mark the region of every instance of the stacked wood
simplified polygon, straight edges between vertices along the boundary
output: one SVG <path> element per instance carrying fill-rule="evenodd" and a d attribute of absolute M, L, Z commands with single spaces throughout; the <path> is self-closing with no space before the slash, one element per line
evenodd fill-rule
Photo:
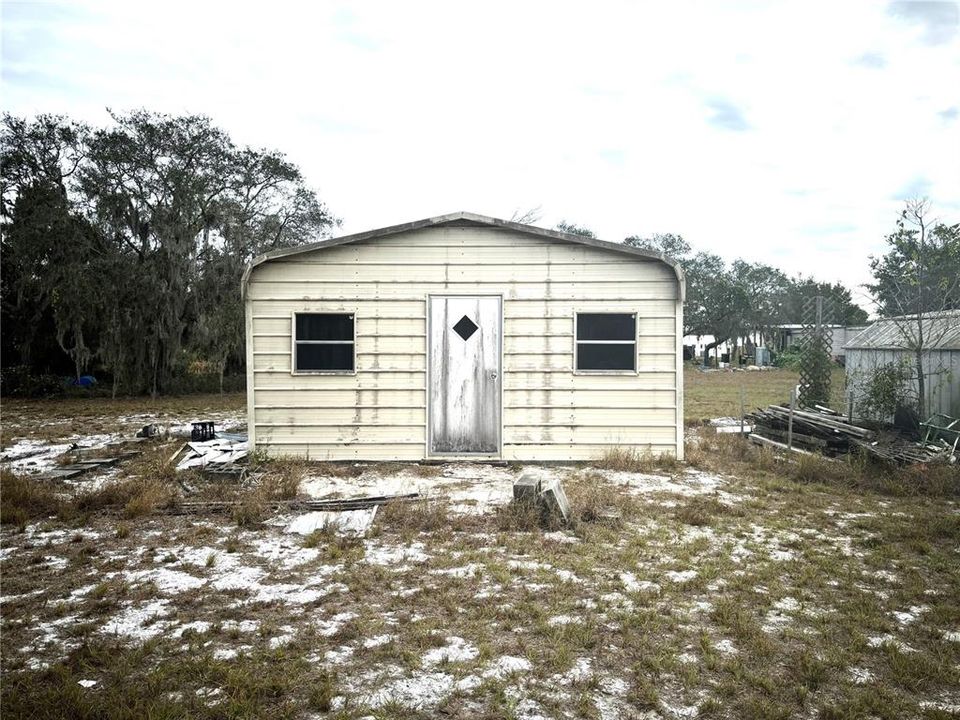
<path fill-rule="evenodd" d="M 857 449 L 884 461 L 902 464 L 940 462 L 954 462 L 954 452 L 945 442 L 935 443 L 917 442 L 891 430 L 882 432 L 856 425 L 831 409 L 819 406 L 811 409 L 792 410 L 792 428 L 790 407 L 773 405 L 744 416 L 755 428 L 749 439 L 757 444 L 802 453 L 816 453 L 830 457 L 844 456 Z"/>
<path fill-rule="evenodd" d="M 791 429 L 791 411 L 789 407 L 772 405 L 763 410 L 759 410 L 745 417 L 754 427 L 753 434 L 784 445 L 790 444 L 794 448 L 811 452 L 816 452 L 833 457 L 848 453 L 857 441 L 869 441 L 875 435 L 872 430 L 854 425 L 841 416 L 828 409 L 821 409 L 794 410 Z"/>
<path fill-rule="evenodd" d="M 299 499 L 270 501 L 265 504 L 274 510 L 301 511 L 340 511 L 364 509 L 392 502 L 417 500 L 420 496 L 419 492 L 397 495 L 368 496 L 355 498 L 315 499 Z M 242 503 L 239 501 L 182 501 L 166 509 L 169 514 L 179 515 L 186 514 L 224 513 L 230 512 Z"/>

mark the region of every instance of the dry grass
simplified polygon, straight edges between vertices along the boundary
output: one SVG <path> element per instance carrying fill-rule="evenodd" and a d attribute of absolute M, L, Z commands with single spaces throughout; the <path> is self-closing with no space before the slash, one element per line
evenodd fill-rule
<path fill-rule="evenodd" d="M 642 452 L 632 447 L 613 446 L 606 450 L 595 466 L 601 469 L 628 472 L 648 473 L 658 471 L 675 471 L 683 465 L 671 455 L 657 455 L 647 451 Z"/>
<path fill-rule="evenodd" d="M 699 424 L 715 417 L 739 417 L 741 392 L 743 393 L 745 413 L 772 404 L 789 403 L 791 390 L 797 385 L 799 377 L 797 372 L 785 369 L 775 369 L 751 372 L 732 370 L 704 372 L 686 365 L 684 372 L 684 419 L 687 424 Z M 845 376 L 843 368 L 834 368 L 831 380 L 832 399 L 831 404 L 836 408 L 842 410 L 846 408 L 845 389 Z"/>
<path fill-rule="evenodd" d="M 695 439 L 686 443 L 685 454 L 687 464 L 696 468 L 745 477 L 768 478 L 773 477 L 803 483 L 830 485 L 850 490 L 870 490 L 896 495 L 960 496 L 960 465 L 940 463 L 902 467 L 874 462 L 860 454 L 837 458 L 828 458 L 820 455 L 795 453 L 784 455 L 765 447 L 760 447 L 735 434 L 717 434 L 710 428 L 703 428 Z"/>
<path fill-rule="evenodd" d="M 0 473 L 0 524 L 23 526 L 29 521 L 56 515 L 61 511 L 63 499 L 41 482 L 3 470 Z"/>

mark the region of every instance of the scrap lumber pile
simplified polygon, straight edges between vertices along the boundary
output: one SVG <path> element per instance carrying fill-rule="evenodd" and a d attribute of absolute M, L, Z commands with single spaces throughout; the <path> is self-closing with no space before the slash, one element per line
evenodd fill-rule
<path fill-rule="evenodd" d="M 854 441 L 867 441 L 875 435 L 872 430 L 854 425 L 838 414 L 826 409 L 793 410 L 791 427 L 791 408 L 772 405 L 767 408 L 747 415 L 746 419 L 754 426 L 754 431 L 750 436 L 751 441 L 768 446 L 797 449 L 818 453 L 832 457 L 848 453 Z"/>
<path fill-rule="evenodd" d="M 830 457 L 838 457 L 859 449 L 881 460 L 902 464 L 956 461 L 956 448 L 939 438 L 932 442 L 929 437 L 918 443 L 893 430 L 879 431 L 857 425 L 833 410 L 820 406 L 799 410 L 784 406 L 773 405 L 744 416 L 755 428 L 749 439 L 756 444 L 802 453 L 815 453 Z"/>

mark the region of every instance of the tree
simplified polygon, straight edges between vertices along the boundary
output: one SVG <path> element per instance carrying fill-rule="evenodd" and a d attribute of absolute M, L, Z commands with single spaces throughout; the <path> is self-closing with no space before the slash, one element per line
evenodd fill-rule
<path fill-rule="evenodd" d="M 635 235 L 629 236 L 623 240 L 625 245 L 651 251 L 658 252 L 671 259 L 682 262 L 690 257 L 692 250 L 690 245 L 682 236 L 669 233 L 665 234 L 656 233 L 646 238 Z"/>
<path fill-rule="evenodd" d="M 320 239 L 337 221 L 306 185 L 298 168 L 277 152 L 236 147 L 227 134 L 206 117 L 161 115 L 143 111 L 112 115 L 113 125 L 95 131 L 61 117 L 43 116 L 30 120 L 4 115 L 0 144 L 3 264 L 0 268 L 4 354 L 35 366 L 53 357 L 68 360 L 77 374 L 95 362 L 113 376 L 114 390 L 161 392 L 191 362 L 216 369 L 222 375 L 227 367 L 242 370 L 244 333 L 239 283 L 246 263 L 267 250 Z"/>
<path fill-rule="evenodd" d="M 867 285 L 883 315 L 889 317 L 896 327 L 902 343 L 912 356 L 917 385 L 918 412 L 925 417 L 929 410 L 926 383 L 927 372 L 923 362 L 929 348 L 937 344 L 951 328 L 948 323 L 932 323 L 933 316 L 946 310 L 960 308 L 960 224 L 947 225 L 930 218 L 930 203 L 925 199 L 916 199 L 907 202 L 896 223 L 895 230 L 886 239 L 889 249 L 885 256 L 871 257 L 870 264 L 875 282 Z"/>
<path fill-rule="evenodd" d="M 595 233 L 591 230 L 583 226 L 579 226 L 573 223 L 569 223 L 562 219 L 555 227 L 556 230 L 566 233 L 580 236 L 592 239 L 596 239 Z"/>

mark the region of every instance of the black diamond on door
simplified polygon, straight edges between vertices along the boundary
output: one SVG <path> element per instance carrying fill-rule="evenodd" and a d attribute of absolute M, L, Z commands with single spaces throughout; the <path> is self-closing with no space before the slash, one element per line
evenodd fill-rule
<path fill-rule="evenodd" d="M 476 331 L 478 327 L 470 318 L 465 315 L 453 326 L 453 330 L 465 341 L 469 339 Z"/>

